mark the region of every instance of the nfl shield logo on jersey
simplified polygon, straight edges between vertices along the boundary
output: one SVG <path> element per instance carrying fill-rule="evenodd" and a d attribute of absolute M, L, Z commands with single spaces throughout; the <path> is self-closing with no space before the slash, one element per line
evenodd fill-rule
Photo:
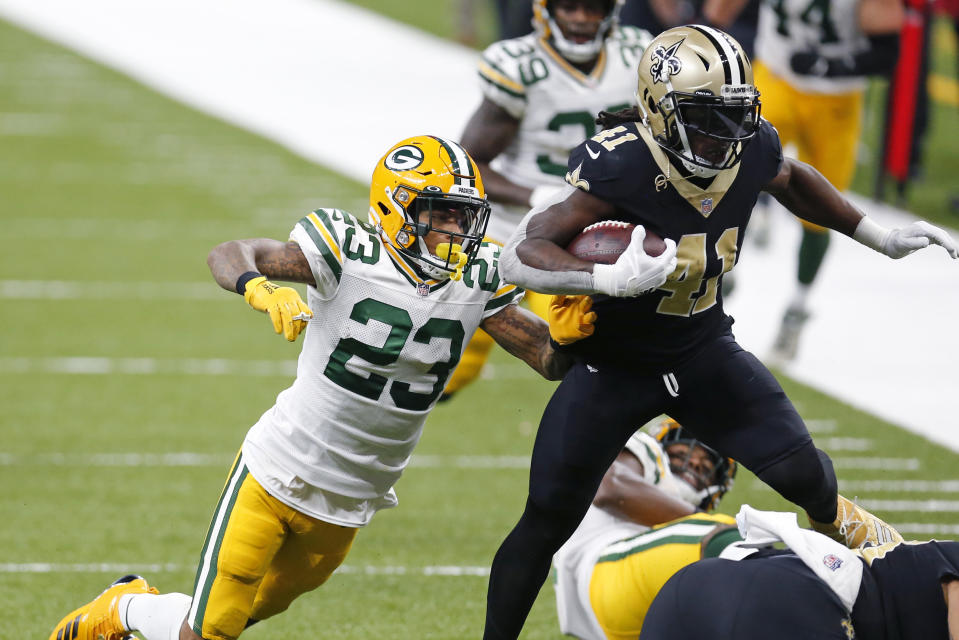
<path fill-rule="evenodd" d="M 842 566 L 843 562 L 840 558 L 833 554 L 828 554 L 823 557 L 823 564 L 828 568 L 833 571 L 837 570 Z"/>
<path fill-rule="evenodd" d="M 420 296 L 425 297 L 429 295 L 430 291 L 429 285 L 422 282 L 417 284 L 417 294 Z"/>
<path fill-rule="evenodd" d="M 704 216 L 708 216 L 712 212 L 713 208 L 713 198 L 706 198 L 701 201 L 701 211 Z"/>

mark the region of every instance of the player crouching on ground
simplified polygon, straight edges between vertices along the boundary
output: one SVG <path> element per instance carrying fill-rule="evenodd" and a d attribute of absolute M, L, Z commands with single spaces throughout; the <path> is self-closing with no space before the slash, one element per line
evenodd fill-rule
<path fill-rule="evenodd" d="M 737 467 L 735 461 L 723 457 L 693 437 L 672 419 L 665 419 L 654 431 L 655 437 L 641 430 L 633 435 L 604 476 L 594 500 L 576 531 L 554 556 L 557 609 L 561 632 L 584 640 L 635 639 L 639 634 L 648 608 L 663 584 L 679 569 L 702 558 L 716 556 L 726 546 L 741 539 L 730 515 L 704 513 L 717 507 L 723 495 L 731 488 Z"/>
<path fill-rule="evenodd" d="M 346 558 L 357 532 L 380 510 L 397 505 L 394 485 L 407 464 L 428 417 L 471 335 L 481 326 L 503 347 L 549 380 L 562 377 L 570 360 L 554 350 L 546 322 L 517 306 L 523 291 L 499 280 L 498 248 L 482 241 L 490 212 L 477 166 L 458 143 L 433 136 L 419 136 L 396 143 L 376 165 L 370 188 L 370 223 L 339 209 L 319 209 L 300 219 L 286 242 L 263 238 L 223 243 L 211 251 L 208 262 L 217 284 L 243 295 L 252 308 L 269 314 L 274 330 L 292 341 L 305 329 L 296 378 L 249 431 L 221 495 L 200 557 L 193 597 L 180 593 L 160 594 L 138 575 L 121 578 L 90 603 L 65 616 L 50 636 L 51 640 L 120 640 L 135 630 L 148 640 L 235 640 L 251 624 L 285 611 L 295 598 L 323 584 Z M 275 285 L 268 277 L 307 284 L 308 307 L 293 288 Z M 559 343 L 569 339 L 558 324 L 552 335 Z M 567 314 L 572 329 L 582 325 L 575 312 Z"/>

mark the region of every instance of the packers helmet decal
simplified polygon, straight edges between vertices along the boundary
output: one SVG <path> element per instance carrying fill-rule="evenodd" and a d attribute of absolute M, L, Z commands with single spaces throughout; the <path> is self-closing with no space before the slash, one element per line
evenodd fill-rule
<path fill-rule="evenodd" d="M 439 279 L 449 278 L 458 279 L 476 254 L 482 241 L 489 218 L 490 210 L 477 166 L 466 151 L 456 142 L 435 136 L 424 135 L 403 140 L 392 147 L 376 165 L 371 180 L 369 217 L 387 243 L 428 277 Z M 428 234 L 435 232 L 444 236 L 432 254 L 425 240 Z M 449 225 L 441 229 L 434 226 L 434 221 L 441 216 L 445 219 L 454 218 L 457 230 L 449 230 Z"/>
<path fill-rule="evenodd" d="M 733 167 L 741 160 L 744 149 L 760 126 L 760 106 L 759 93 L 754 84 L 751 62 L 739 43 L 723 31 L 702 25 L 689 25 L 665 30 L 648 45 L 640 61 L 638 70 L 637 101 L 644 125 L 662 149 L 694 176 L 708 178 Z"/>
<path fill-rule="evenodd" d="M 695 507 L 708 511 L 716 508 L 724 495 L 732 488 L 738 466 L 735 460 L 724 456 L 701 441 L 671 418 L 665 418 L 654 431 L 653 436 L 659 441 L 667 455 L 671 470 L 679 484 L 681 497 Z M 704 478 L 706 487 L 701 489 L 692 486 L 684 476 L 689 472 L 698 475 L 695 471 L 687 469 L 692 451 L 697 447 L 705 451 L 714 466 L 711 478 Z M 679 464 L 674 463 L 667 450 L 672 444 L 685 444 L 688 448 L 688 453 L 685 459 Z"/>
<path fill-rule="evenodd" d="M 424 159 L 423 151 L 419 147 L 412 145 L 404 145 L 392 151 L 384 160 L 384 166 L 392 171 L 404 171 L 414 169 L 422 164 Z"/>

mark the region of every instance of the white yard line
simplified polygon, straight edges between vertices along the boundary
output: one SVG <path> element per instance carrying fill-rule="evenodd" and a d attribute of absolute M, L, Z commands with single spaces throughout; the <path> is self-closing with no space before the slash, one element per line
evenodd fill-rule
<path fill-rule="evenodd" d="M 215 0 L 44 0 L 0 0 L 0 15 L 77 50 L 187 104 L 276 141 L 299 154 L 359 180 L 367 180 L 376 159 L 395 139 L 426 132 L 458 138 L 479 97 L 475 73 L 477 53 L 334 0 L 233 0 L 228 7 Z M 959 316 L 959 266 L 936 247 L 894 262 L 837 234 L 811 299 L 813 314 L 806 332 L 798 361 L 786 370 L 791 376 L 855 406 L 959 450 L 959 368 L 955 364 L 959 341 L 954 319 Z M 727 304 L 739 342 L 762 357 L 769 348 L 794 282 L 799 223 L 785 215 L 777 215 L 770 248 L 763 252 L 748 244 L 737 269 L 737 291 Z M 912 218 L 906 213 L 858 199 L 859 204 L 884 225 L 901 225 Z M 421 64 L 414 78 L 409 75 L 410 60 Z"/>
<path fill-rule="evenodd" d="M 926 493 L 959 493 L 959 479 L 945 480 L 901 480 L 882 479 L 878 480 L 840 481 L 840 490 L 847 492 L 859 491 L 872 493 L 883 492 Z"/>
<path fill-rule="evenodd" d="M 874 513 L 897 512 L 920 512 L 924 513 L 937 512 L 959 512 L 959 500 L 940 500 L 936 499 L 922 500 L 897 500 L 875 499 L 861 500 L 861 505 Z"/>
<path fill-rule="evenodd" d="M 172 563 L 139 564 L 101 563 L 71 564 L 35 562 L 33 563 L 0 563 L 0 574 L 27 573 L 33 574 L 62 573 L 102 573 L 115 575 L 128 574 L 148 574 L 193 571 L 195 567 L 191 565 Z M 488 577 L 489 567 L 447 565 L 414 567 L 404 566 L 342 565 L 334 572 L 339 574 L 376 576 L 401 575 L 435 577 Z"/>
<path fill-rule="evenodd" d="M 135 375 L 153 375 L 157 374 L 261 376 L 293 376 L 296 372 L 296 361 L 264 360 L 202 359 L 198 358 L 172 359 L 151 358 L 63 357 L 31 358 L 25 357 L 0 357 L 0 374 L 23 373 L 98 375 L 112 374 Z"/>
<path fill-rule="evenodd" d="M 19 454 L 0 451 L 0 466 L 58 467 L 62 466 L 75 468 L 86 467 L 219 467 L 228 465 L 237 454 L 226 452 L 220 454 L 192 452 L 151 453 L 128 452 L 91 454 L 81 454 L 57 452 L 30 454 Z M 410 467 L 420 469 L 489 469 L 493 470 L 514 469 L 524 470 L 529 468 L 529 456 L 514 456 L 424 455 L 416 454 L 411 457 Z"/>

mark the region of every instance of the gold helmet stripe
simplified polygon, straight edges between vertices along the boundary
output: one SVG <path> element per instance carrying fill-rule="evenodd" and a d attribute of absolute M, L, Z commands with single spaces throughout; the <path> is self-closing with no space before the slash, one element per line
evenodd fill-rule
<path fill-rule="evenodd" d="M 717 50 L 724 66 L 726 84 L 739 85 L 745 83 L 745 70 L 740 54 L 724 34 L 710 27 L 698 25 L 690 25 L 696 30 L 705 35 Z"/>

